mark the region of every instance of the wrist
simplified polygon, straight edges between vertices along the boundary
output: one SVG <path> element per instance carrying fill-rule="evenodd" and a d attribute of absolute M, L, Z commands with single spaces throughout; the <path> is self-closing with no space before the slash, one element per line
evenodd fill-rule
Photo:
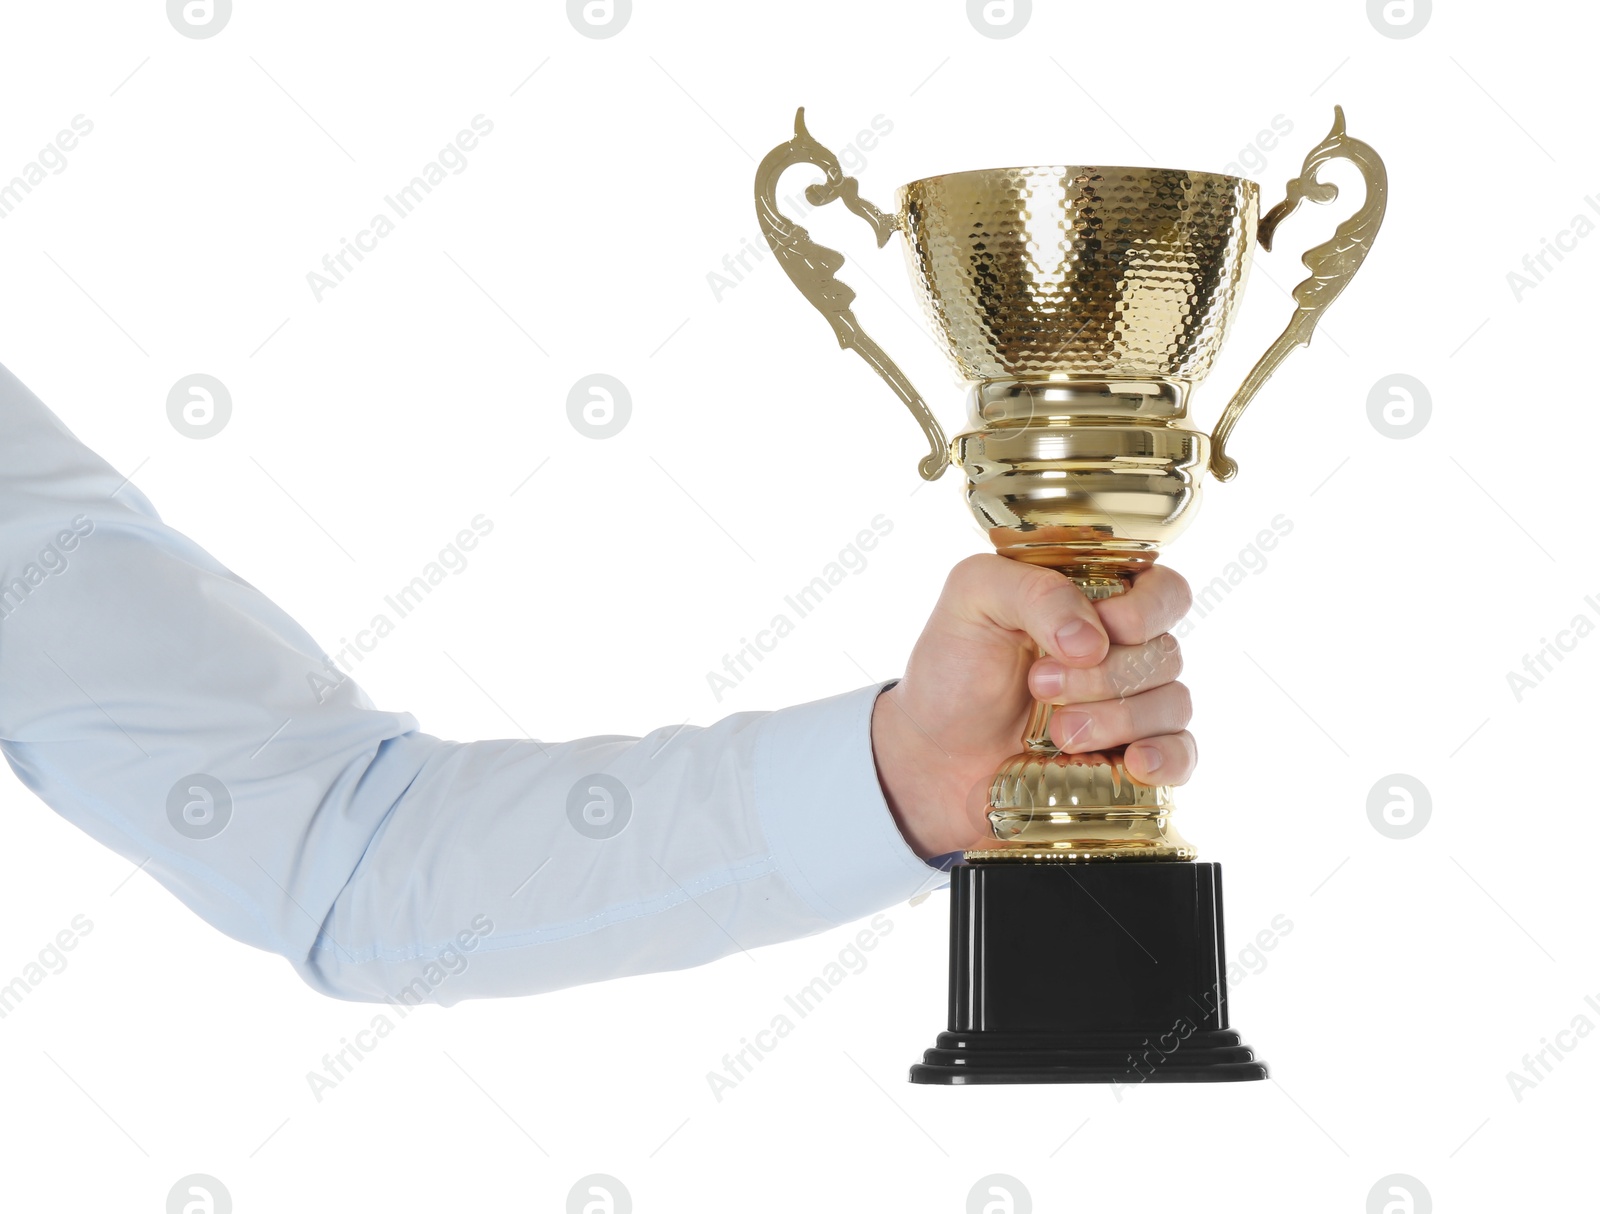
<path fill-rule="evenodd" d="M 940 801 L 951 781 L 945 769 L 950 759 L 916 724 L 903 706 L 902 684 L 896 684 L 879 694 L 874 704 L 870 726 L 872 750 L 881 789 L 888 807 L 907 845 L 924 861 L 961 847 L 947 826 L 955 817 Z"/>

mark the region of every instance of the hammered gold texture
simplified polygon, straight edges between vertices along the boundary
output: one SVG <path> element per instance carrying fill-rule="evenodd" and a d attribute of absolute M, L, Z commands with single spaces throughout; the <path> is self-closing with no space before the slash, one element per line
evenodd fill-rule
<path fill-rule="evenodd" d="M 1252 181 L 1219 174 L 1147 168 L 1039 166 L 961 172 L 923 179 L 900 188 L 899 208 L 908 242 L 908 260 L 930 320 L 944 335 L 957 371 L 964 380 L 1099 375 L 1115 379 L 1168 379 L 1195 383 L 1205 376 L 1221 346 L 1244 285 L 1258 222 L 1259 189 Z"/>

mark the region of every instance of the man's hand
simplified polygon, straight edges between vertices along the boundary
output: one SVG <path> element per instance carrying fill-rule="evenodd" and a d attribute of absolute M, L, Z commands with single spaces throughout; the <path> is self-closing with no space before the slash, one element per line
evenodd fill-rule
<path fill-rule="evenodd" d="M 987 801 L 990 777 L 1002 761 L 1018 752 L 1034 698 L 1068 706 L 1053 714 L 1051 737 L 1063 751 L 1080 754 L 1125 744 L 1128 774 L 1142 783 L 1176 785 L 1186 782 L 1196 764 L 1189 693 L 1177 677 L 1182 667 L 1178 644 L 1168 632 L 1190 608 L 1191 592 L 1181 576 L 1159 565 L 1139 575 L 1127 594 L 1092 603 L 1061 573 L 993 555 L 969 557 L 955 567 L 910 658 L 904 679 L 877 699 L 871 725 L 873 751 L 885 797 L 908 844 L 923 859 L 972 846 L 988 834 Z"/>

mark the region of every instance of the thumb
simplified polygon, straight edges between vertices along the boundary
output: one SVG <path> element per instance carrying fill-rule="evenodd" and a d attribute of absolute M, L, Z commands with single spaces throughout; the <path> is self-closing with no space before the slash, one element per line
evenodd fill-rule
<path fill-rule="evenodd" d="M 1049 655 L 1069 666 L 1086 667 L 1098 664 L 1108 653 L 1109 639 L 1095 608 L 1071 580 L 1058 571 L 991 554 L 982 554 L 965 559 L 952 570 L 945 592 L 946 605 L 969 622 L 1026 633 Z"/>

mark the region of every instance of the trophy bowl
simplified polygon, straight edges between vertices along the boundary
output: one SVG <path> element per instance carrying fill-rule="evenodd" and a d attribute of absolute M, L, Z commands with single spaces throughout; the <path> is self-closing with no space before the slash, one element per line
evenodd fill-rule
<path fill-rule="evenodd" d="M 962 379 L 970 382 L 1102 379 L 1188 384 L 1203 379 L 1219 350 L 1242 292 L 1257 231 L 1259 188 L 1254 182 L 1220 174 L 1128 167 L 1048 166 L 956 172 L 922 179 L 899 188 L 897 202 L 912 277 L 928 315 Z"/>

